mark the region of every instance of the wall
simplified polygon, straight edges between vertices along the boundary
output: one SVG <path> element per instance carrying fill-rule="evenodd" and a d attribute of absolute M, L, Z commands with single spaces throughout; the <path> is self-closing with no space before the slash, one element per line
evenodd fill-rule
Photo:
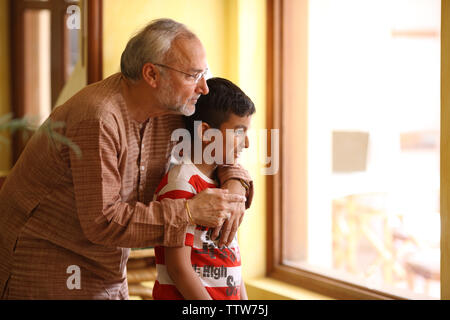
<path fill-rule="evenodd" d="M 9 0 L 0 0 L 0 48 L 3 48 L 0 51 L 0 117 L 11 112 L 10 97 L 10 76 L 9 61 L 10 57 L 8 48 L 10 47 L 9 42 Z M 11 166 L 11 152 L 10 145 L 1 141 L 0 142 L 0 177 L 3 172 L 9 170 Z M 7 138 L 9 141 L 9 136 L 5 135 L 1 135 L 1 138 Z"/>

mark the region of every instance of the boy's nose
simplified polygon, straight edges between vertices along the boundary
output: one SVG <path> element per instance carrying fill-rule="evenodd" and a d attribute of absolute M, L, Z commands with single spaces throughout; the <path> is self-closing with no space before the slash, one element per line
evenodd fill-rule
<path fill-rule="evenodd" d="M 244 146 L 245 148 L 249 148 L 249 140 L 247 135 L 245 135 L 245 139 Z"/>

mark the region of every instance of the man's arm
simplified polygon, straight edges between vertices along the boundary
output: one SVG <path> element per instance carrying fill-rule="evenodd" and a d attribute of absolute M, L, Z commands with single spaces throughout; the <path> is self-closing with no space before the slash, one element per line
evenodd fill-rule
<path fill-rule="evenodd" d="M 148 205 L 139 202 L 129 203 L 122 201 L 120 196 L 121 184 L 121 177 L 118 168 L 118 155 L 121 147 L 118 130 L 113 123 L 109 123 L 99 120 L 86 120 L 69 129 L 66 134 L 81 150 L 81 159 L 70 149 L 70 164 L 78 216 L 82 228 L 85 235 L 91 242 L 109 246 L 132 247 L 143 247 L 151 245 L 180 246 L 184 244 L 186 229 L 189 221 L 185 211 L 184 200 L 180 199 L 175 200 L 167 199 L 160 202 L 153 201 Z"/>
<path fill-rule="evenodd" d="M 217 167 L 217 177 L 222 187 L 225 187 L 226 183 L 231 180 L 241 192 L 245 192 L 246 200 L 245 209 L 248 209 L 251 205 L 253 197 L 254 190 L 253 186 L 253 182 L 248 172 L 241 166 L 241 165 L 237 164 L 232 166 L 228 165 L 221 165 Z M 244 182 L 245 188 L 240 181 Z"/>
<path fill-rule="evenodd" d="M 212 300 L 212 299 L 207 291 L 204 287 L 199 277 L 192 268 L 190 256 L 191 256 L 191 246 L 186 246 L 184 247 L 165 247 L 165 262 L 169 276 L 175 284 L 177 288 L 186 300 Z"/>

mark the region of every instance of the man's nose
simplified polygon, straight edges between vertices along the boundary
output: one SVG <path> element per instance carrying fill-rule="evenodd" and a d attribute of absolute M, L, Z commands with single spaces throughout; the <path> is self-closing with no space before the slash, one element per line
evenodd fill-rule
<path fill-rule="evenodd" d="M 202 77 L 197 84 L 196 91 L 198 93 L 205 95 L 209 93 L 209 89 L 207 85 L 207 83 L 205 77 Z"/>

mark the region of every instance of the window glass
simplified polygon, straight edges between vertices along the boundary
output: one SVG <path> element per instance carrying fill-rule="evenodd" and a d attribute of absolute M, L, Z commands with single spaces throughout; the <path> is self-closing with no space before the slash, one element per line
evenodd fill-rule
<path fill-rule="evenodd" d="M 283 165 L 287 168 L 298 166 L 295 155 L 297 145 L 295 132 L 303 130 L 307 135 L 306 177 L 285 172 L 287 193 L 283 215 L 283 264 L 312 270 L 374 288 L 406 295 L 417 294 L 421 297 L 440 298 L 440 140 L 440 0 L 309 0 L 308 35 L 307 128 L 295 127 L 296 118 L 286 122 L 290 127 L 285 142 Z M 304 193 L 307 200 L 305 212 L 294 210 L 301 196 L 294 196 L 295 192 Z M 307 190 L 298 190 L 298 182 L 306 178 Z M 283 84 L 295 88 L 296 82 Z M 285 61 L 288 66 L 296 61 Z"/>

